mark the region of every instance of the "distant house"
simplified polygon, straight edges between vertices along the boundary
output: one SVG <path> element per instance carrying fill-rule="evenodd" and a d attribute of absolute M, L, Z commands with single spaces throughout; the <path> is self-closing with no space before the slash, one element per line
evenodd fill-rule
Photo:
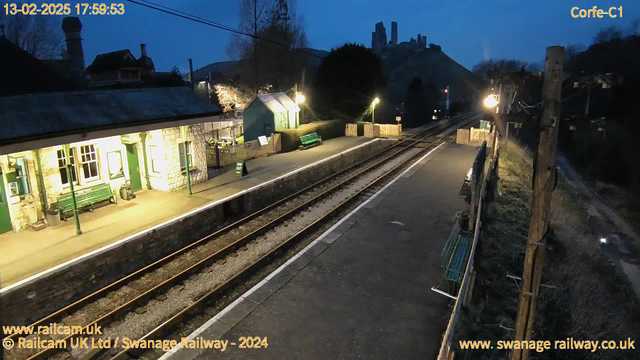
<path fill-rule="evenodd" d="M 146 81 L 150 80 L 155 70 L 154 64 L 151 58 L 147 56 L 145 44 L 141 44 L 141 56 L 138 60 L 129 49 L 121 50 L 97 55 L 94 61 L 87 67 L 86 72 L 90 80 L 89 86 L 93 87 L 136 84 L 141 84 Z"/>
<path fill-rule="evenodd" d="M 283 129 L 290 129 L 297 128 L 297 116 L 299 109 L 293 101 L 284 93 L 259 94 L 245 109 L 243 114 L 244 126 L 244 133 L 245 141 L 256 140 L 260 135 L 269 136 L 273 133 Z"/>
<path fill-rule="evenodd" d="M 59 196 L 70 193 L 71 182 L 76 192 L 88 192 L 108 185 L 116 195 L 126 180 L 135 192 L 144 189 L 151 190 L 172 191 L 186 186 L 188 170 L 193 184 L 208 180 L 205 141 L 205 123 L 219 120 L 220 109 L 201 99 L 188 87 L 165 87 L 121 90 L 101 90 L 36 94 L 0 97 L 3 130 L 0 134 L 0 221 L 0 233 L 25 229 L 44 216 L 44 210 L 57 202 Z M 186 169 L 185 150 L 189 165 Z M 68 172 L 67 162 L 72 165 Z"/>

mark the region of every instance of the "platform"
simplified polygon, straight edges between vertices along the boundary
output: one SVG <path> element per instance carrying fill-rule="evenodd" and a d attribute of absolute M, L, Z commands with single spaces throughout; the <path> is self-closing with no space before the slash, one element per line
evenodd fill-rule
<path fill-rule="evenodd" d="M 301 252 L 192 334 L 190 338 L 230 340 L 226 351 L 208 350 L 174 349 L 161 359 L 317 359 L 434 359 L 437 355 L 442 335 L 447 325 L 449 299 L 429 289 L 442 281 L 441 253 L 453 224 L 455 212 L 466 207 L 464 199 L 457 194 L 477 151 L 477 147 L 444 143 L 403 175 L 322 235 Z M 268 337 L 268 349 L 238 349 L 240 336 Z"/>
<path fill-rule="evenodd" d="M 30 229 L 16 233 L 0 234 L 0 248 L 3 254 L 0 258 L 0 284 L 3 291 L 8 287 L 31 276 L 55 267 L 73 259 L 122 240 L 146 229 L 165 222 L 206 205 L 229 197 L 263 183 L 283 176 L 368 142 L 373 140 L 360 137 L 342 137 L 323 141 L 323 145 L 302 151 L 298 151 L 250 160 L 246 163 L 250 175 L 240 178 L 231 171 L 192 187 L 193 196 L 188 197 L 186 189 L 173 192 L 149 191 L 136 192 L 137 197 L 131 201 L 120 200 L 116 205 L 110 205 L 98 208 L 91 212 L 81 212 L 80 218 L 83 234 L 76 235 L 74 219 L 70 218 L 67 222 L 37 232 Z"/>

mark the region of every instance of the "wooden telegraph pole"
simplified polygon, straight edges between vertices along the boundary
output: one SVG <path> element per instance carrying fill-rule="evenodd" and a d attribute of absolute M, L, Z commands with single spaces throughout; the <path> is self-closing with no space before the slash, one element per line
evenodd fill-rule
<path fill-rule="evenodd" d="M 532 332 L 538 295 L 543 270 L 547 232 L 550 214 L 551 196 L 555 173 L 561 92 L 565 56 L 563 47 L 557 46 L 547 47 L 543 91 L 543 112 L 540 125 L 538 145 L 534 163 L 532 205 L 527 247 L 524 265 L 523 280 L 516 323 L 515 341 L 531 340 Z M 529 354 L 528 350 L 521 350 L 513 349 L 511 360 L 527 360 Z"/>

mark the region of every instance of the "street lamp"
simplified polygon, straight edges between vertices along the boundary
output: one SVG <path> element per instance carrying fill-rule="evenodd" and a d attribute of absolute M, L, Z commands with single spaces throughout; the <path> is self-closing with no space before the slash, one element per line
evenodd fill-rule
<path fill-rule="evenodd" d="M 496 95 L 492 94 L 491 94 L 487 96 L 487 97 L 484 101 L 484 106 L 488 108 L 493 108 L 497 106 L 498 104 L 498 100 Z"/>
<path fill-rule="evenodd" d="M 373 100 L 372 105 L 372 124 L 375 124 L 375 107 L 380 101 L 378 97 L 377 97 Z"/>
<path fill-rule="evenodd" d="M 298 92 L 297 91 L 297 85 L 296 88 L 295 100 L 296 108 L 296 129 L 299 125 L 299 117 L 300 109 L 298 105 L 304 103 L 305 101 L 305 97 L 302 93 Z"/>

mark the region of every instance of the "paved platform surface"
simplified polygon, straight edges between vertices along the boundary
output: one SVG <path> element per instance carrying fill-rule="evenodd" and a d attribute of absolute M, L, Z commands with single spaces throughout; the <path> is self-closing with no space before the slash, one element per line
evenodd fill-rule
<path fill-rule="evenodd" d="M 144 191 L 136 193 L 137 198 L 131 201 L 120 200 L 117 205 L 108 205 L 89 212 L 81 212 L 80 219 L 83 234 L 78 236 L 75 231 L 75 223 L 73 218 L 56 226 L 37 232 L 30 229 L 16 233 L 0 234 L 0 286 L 3 288 L 82 255 L 121 240 L 145 229 L 164 222 L 205 205 L 225 198 L 308 165 L 372 140 L 361 137 L 343 137 L 323 141 L 322 145 L 302 151 L 298 151 L 250 160 L 246 163 L 250 175 L 240 178 L 231 171 L 193 187 L 193 196 L 188 197 L 186 189 L 174 192 Z"/>
<path fill-rule="evenodd" d="M 230 340 L 226 352 L 182 349 L 166 354 L 164 358 L 181 359 L 432 359 L 437 356 L 442 334 L 446 328 L 449 299 L 430 290 L 431 286 L 438 285 L 442 280 L 441 253 L 454 221 L 454 213 L 468 206 L 458 193 L 477 151 L 476 147 L 446 143 L 435 151 L 383 192 L 319 238 L 297 257 L 289 261 L 288 266 L 281 268 L 190 336 L 197 338 Z M 238 349 L 240 336 L 268 337 L 268 349 Z"/>

